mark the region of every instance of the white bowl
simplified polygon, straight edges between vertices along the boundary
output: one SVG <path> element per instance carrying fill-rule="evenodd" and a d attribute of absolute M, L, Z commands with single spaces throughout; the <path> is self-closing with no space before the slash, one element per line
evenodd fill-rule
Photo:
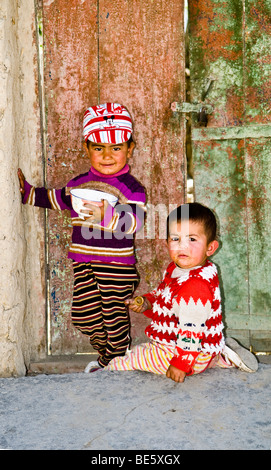
<path fill-rule="evenodd" d="M 118 200 L 119 199 L 112 194 L 96 190 L 84 189 L 80 188 L 70 190 L 71 197 L 72 201 L 72 205 L 75 212 L 82 218 L 86 216 L 83 212 L 82 214 L 80 210 L 84 209 L 84 203 L 89 203 L 89 204 L 93 203 L 95 205 L 100 205 L 102 200 L 107 200 L 110 205 L 114 207 Z"/>

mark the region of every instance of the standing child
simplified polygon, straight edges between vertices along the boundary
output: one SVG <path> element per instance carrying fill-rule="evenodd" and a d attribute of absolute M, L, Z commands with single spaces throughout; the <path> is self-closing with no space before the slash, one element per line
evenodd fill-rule
<path fill-rule="evenodd" d="M 106 366 L 113 357 L 123 355 L 130 343 L 130 329 L 128 312 L 124 301 L 131 296 L 138 282 L 138 275 L 135 267 L 134 234 L 143 225 L 145 206 L 145 192 L 143 187 L 129 172 L 128 161 L 131 157 L 135 145 L 132 138 L 132 119 L 126 108 L 116 102 L 89 107 L 84 116 L 83 130 L 84 142 L 90 161 L 90 170 L 86 173 L 78 176 L 67 183 L 66 187 L 58 189 L 35 188 L 28 183 L 19 168 L 18 174 L 23 202 L 40 207 L 62 210 L 70 209 L 73 227 L 72 240 L 68 256 L 73 260 L 74 278 L 74 290 L 72 308 L 72 322 L 82 333 L 88 335 L 92 346 L 99 354 L 98 361 L 91 362 L 86 368 L 86 372 Z M 80 218 L 73 208 L 70 193 L 72 188 L 84 188 L 98 190 L 118 196 L 118 203 L 113 207 L 105 200 L 98 206 L 86 204 L 84 209 L 85 219 Z"/>
<path fill-rule="evenodd" d="M 220 244 L 216 239 L 216 218 L 210 209 L 198 203 L 191 203 L 180 206 L 169 214 L 167 222 L 167 239 L 169 254 L 171 261 L 159 286 L 149 294 L 128 301 L 131 309 L 136 312 L 144 314 L 152 320 L 145 332 L 150 341 L 144 344 L 136 346 L 125 356 L 113 359 L 105 370 L 142 370 L 159 374 L 164 374 L 176 382 L 183 382 L 186 376 L 196 374 L 216 365 L 227 368 L 235 365 L 241 369 L 251 373 L 257 370 L 257 360 L 250 352 L 239 346 L 235 340 L 230 338 L 224 342 L 219 281 L 216 267 L 208 258 L 214 254 Z"/>

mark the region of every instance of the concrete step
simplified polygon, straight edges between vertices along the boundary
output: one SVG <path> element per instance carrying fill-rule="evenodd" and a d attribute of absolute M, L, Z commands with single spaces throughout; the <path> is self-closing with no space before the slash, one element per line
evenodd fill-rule
<path fill-rule="evenodd" d="M 97 353 L 92 353 L 90 354 L 80 354 L 70 355 L 52 356 L 48 356 L 44 359 L 35 362 L 31 362 L 28 370 L 26 375 L 49 374 L 55 374 L 78 373 L 83 372 L 86 365 L 91 361 L 97 360 Z"/>
<path fill-rule="evenodd" d="M 49 356 L 42 360 L 34 362 L 31 362 L 27 375 L 48 374 L 57 374 L 74 373 L 78 373 L 83 372 L 86 365 L 91 361 L 95 361 L 98 357 L 96 353 L 92 353 L 88 354 L 63 355 L 59 356 Z M 267 364 L 271 364 L 271 354 L 260 354 L 256 356 L 259 363 Z"/>

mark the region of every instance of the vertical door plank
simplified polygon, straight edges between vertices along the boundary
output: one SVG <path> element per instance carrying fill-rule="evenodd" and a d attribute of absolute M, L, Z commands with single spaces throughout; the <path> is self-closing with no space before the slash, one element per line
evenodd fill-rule
<path fill-rule="evenodd" d="M 245 89 L 246 111 L 245 117 L 247 124 L 271 124 L 271 26 L 270 20 L 271 16 L 271 7 L 270 0 L 257 0 L 257 2 L 250 0 L 244 0 L 245 15 L 244 28 L 244 69 Z"/>
<path fill-rule="evenodd" d="M 146 188 L 149 206 L 145 231 L 138 235 L 136 245 L 138 262 L 137 266 L 141 280 L 138 293 L 148 292 L 155 287 L 169 261 L 165 239 L 165 220 L 170 204 L 179 204 L 185 201 L 186 165 L 184 146 L 184 116 L 173 116 L 170 106 L 173 101 L 185 101 L 185 66 L 183 12 L 183 2 L 168 2 L 161 0 L 154 2 L 132 0 L 124 1 L 118 0 L 114 2 L 106 0 L 100 2 L 99 17 L 99 72 L 100 102 L 115 101 L 126 105 L 132 115 L 134 123 L 136 147 L 131 164 L 131 171 Z M 143 323 L 138 316 L 131 314 L 133 326 L 132 335 L 135 340 L 144 339 L 144 330 Z M 151 214 L 156 214 L 154 227 L 154 220 Z"/>
<path fill-rule="evenodd" d="M 257 133 L 255 137 L 246 140 L 246 150 L 248 186 L 248 238 L 250 289 L 250 310 L 253 323 L 251 327 L 252 344 L 255 350 L 264 350 L 271 351 L 271 297 L 270 293 L 271 251 L 270 231 L 271 225 L 271 175 L 270 153 L 271 149 L 270 138 L 261 137 L 262 126 L 271 125 L 271 28 L 270 24 L 271 6 L 269 0 L 262 0 L 255 2 L 251 0 L 246 0 L 245 5 L 246 10 L 245 33 L 245 58 L 244 62 L 246 86 L 246 120 L 247 124 L 256 126 Z"/>
<path fill-rule="evenodd" d="M 219 2 L 215 0 L 196 0 L 190 3 L 190 44 L 192 101 L 200 101 L 202 91 L 210 79 L 214 80 L 205 102 L 213 105 L 214 111 L 209 120 L 207 128 L 201 128 L 196 120 L 196 115 L 192 120 L 192 130 L 196 200 L 207 204 L 215 210 L 219 218 L 222 247 L 214 258 L 221 270 L 227 330 L 228 334 L 233 334 L 249 347 L 270 349 L 268 338 L 271 327 L 270 316 L 271 304 L 267 286 L 270 268 L 270 241 L 265 239 L 271 224 L 269 213 L 270 201 L 270 166 L 267 156 L 270 150 L 269 139 L 261 137 L 271 130 L 263 126 L 270 124 L 270 51 L 270 26 L 267 20 L 270 10 L 267 1 L 254 2 L 249 0 L 239 0 Z"/>
<path fill-rule="evenodd" d="M 46 183 L 48 187 L 61 188 L 73 177 L 88 170 L 89 165 L 82 149 L 82 124 L 83 114 L 87 104 L 91 101 L 98 102 L 98 61 L 97 38 L 97 1 L 87 0 L 85 2 L 57 0 L 53 1 L 43 1 L 45 56 L 45 67 L 44 71 L 47 127 Z M 71 224 L 69 212 L 48 211 L 48 237 L 49 249 L 48 272 L 50 289 L 49 296 L 51 315 L 51 350 L 52 354 L 72 353 L 77 351 L 79 341 L 81 349 L 89 350 L 89 341 L 84 337 L 72 326 L 70 313 L 73 285 L 72 263 L 67 257 L 71 233 Z"/>
<path fill-rule="evenodd" d="M 230 328 L 236 327 L 235 314 L 246 315 L 248 304 L 248 279 L 247 234 L 246 179 L 246 169 L 244 140 L 208 139 L 208 130 L 239 126 L 243 124 L 244 116 L 243 79 L 242 2 L 226 0 L 223 4 L 214 0 L 190 2 L 190 36 L 191 100 L 200 102 L 204 91 L 210 79 L 214 80 L 211 88 L 206 98 L 206 102 L 212 104 L 214 111 L 208 120 L 208 127 L 202 130 L 197 122 L 195 114 L 192 119 L 192 126 L 195 196 L 196 200 L 207 205 L 215 211 L 219 219 L 221 247 L 214 259 L 221 272 L 222 290 L 226 325 Z M 194 136 L 197 129 L 199 135 Z M 202 136 L 205 130 L 206 137 Z"/>
<path fill-rule="evenodd" d="M 207 86 L 210 79 L 214 80 L 206 99 L 206 103 L 211 103 L 214 107 L 214 112 L 209 116 L 208 127 L 214 128 L 228 126 L 237 126 L 242 125 L 244 117 L 243 83 L 243 55 L 242 0 L 226 0 L 222 2 L 214 0 L 193 0 L 188 2 L 189 10 L 189 40 L 191 80 L 191 102 L 201 102 L 203 93 Z M 194 126 L 196 125 L 194 115 Z"/>
<path fill-rule="evenodd" d="M 125 104 L 131 112 L 134 121 L 136 148 L 131 165 L 132 171 L 146 188 L 149 204 L 156 206 L 160 203 L 166 205 L 183 202 L 186 176 L 183 140 L 183 117 L 173 117 L 170 108 L 171 101 L 184 99 L 184 65 L 183 8 L 182 2 L 167 3 L 163 0 L 152 2 L 130 0 L 124 2 L 120 0 L 113 2 L 106 0 L 100 3 L 100 39 L 99 43 L 100 65 L 100 101 L 114 100 Z M 164 242 L 159 240 L 150 241 L 151 253 L 147 248 L 148 240 L 144 240 L 144 252 L 139 254 L 141 262 L 152 278 L 147 282 L 148 288 L 152 288 L 160 274 L 161 264 L 161 249 L 166 257 Z M 156 254 L 156 242 L 160 246 Z M 160 272 L 156 273 L 156 264 Z"/>

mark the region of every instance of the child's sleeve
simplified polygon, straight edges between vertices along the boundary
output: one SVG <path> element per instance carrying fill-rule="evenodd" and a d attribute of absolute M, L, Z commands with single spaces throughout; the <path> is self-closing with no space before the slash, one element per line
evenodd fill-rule
<path fill-rule="evenodd" d="M 133 236 L 134 233 L 140 230 L 144 223 L 145 212 L 146 212 L 144 203 L 141 204 L 137 203 L 117 204 L 115 208 L 109 205 L 106 211 L 103 221 L 101 222 L 101 226 L 106 227 L 106 228 L 118 233 Z"/>
<path fill-rule="evenodd" d="M 59 210 L 72 209 L 71 198 L 65 194 L 65 187 L 61 189 L 56 189 L 36 188 L 31 185 L 25 180 L 25 193 L 23 199 L 23 204 L 28 204 L 39 207 Z"/>
<path fill-rule="evenodd" d="M 130 187 L 125 186 L 125 190 L 122 188 L 125 201 L 118 202 L 115 207 L 109 205 L 107 209 L 103 220 L 101 226 L 111 230 L 115 233 L 118 233 L 120 237 L 125 234 L 132 237 L 144 225 L 144 221 L 146 210 L 146 196 L 144 188 L 133 180 L 130 183 Z"/>
<path fill-rule="evenodd" d="M 183 286 L 173 305 L 173 309 L 179 320 L 178 331 L 175 354 L 171 361 L 172 365 L 185 372 L 190 373 L 198 355 L 201 351 L 201 344 L 207 320 L 210 315 L 212 307 L 212 294 L 207 284 L 203 280 L 194 278 L 188 280 Z"/>
<path fill-rule="evenodd" d="M 167 270 L 164 271 L 162 282 L 159 284 L 157 288 L 153 289 L 150 293 L 144 294 L 144 295 L 151 305 L 151 308 L 143 312 L 145 316 L 150 317 L 148 318 L 153 318 L 154 313 L 152 307 L 155 302 L 156 302 L 158 294 L 162 291 L 159 290 L 164 288 L 164 286 L 165 278 L 169 275 L 168 270 L 170 270 L 170 266 L 174 265 L 174 263 L 172 263 L 168 266 Z"/>
<path fill-rule="evenodd" d="M 143 295 L 149 301 L 152 306 L 156 299 L 156 297 L 157 289 L 155 289 L 151 292 Z M 153 312 L 152 307 L 149 309 L 144 311 L 143 313 L 146 317 L 151 318 L 153 317 Z"/>

